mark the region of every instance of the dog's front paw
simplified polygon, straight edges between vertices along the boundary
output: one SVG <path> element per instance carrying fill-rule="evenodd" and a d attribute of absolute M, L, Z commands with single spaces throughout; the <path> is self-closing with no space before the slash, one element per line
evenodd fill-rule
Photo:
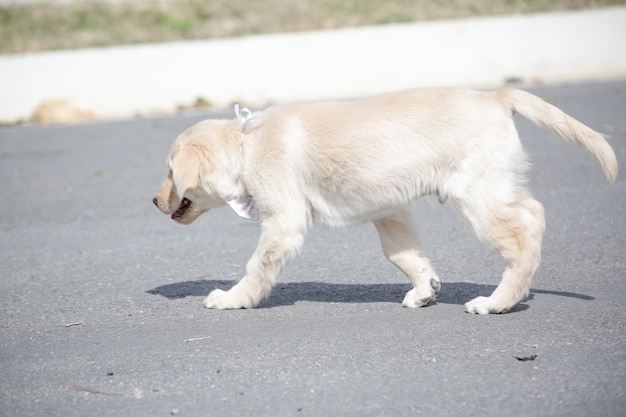
<path fill-rule="evenodd" d="M 438 279 L 432 278 L 430 281 L 429 285 L 425 285 L 411 289 L 406 295 L 402 303 L 403 307 L 416 308 L 426 306 L 433 303 L 436 298 L 436 294 L 441 290 L 441 285 Z"/>
<path fill-rule="evenodd" d="M 510 309 L 510 307 L 503 306 L 501 303 L 491 297 L 486 297 L 480 296 L 464 304 L 468 313 L 482 315 L 503 313 Z"/>
<path fill-rule="evenodd" d="M 229 291 L 225 291 L 218 289 L 213 290 L 206 298 L 203 302 L 204 307 L 212 309 L 234 309 L 251 308 L 255 306 L 250 297 L 247 296 L 244 291 L 237 287 L 233 287 Z"/>

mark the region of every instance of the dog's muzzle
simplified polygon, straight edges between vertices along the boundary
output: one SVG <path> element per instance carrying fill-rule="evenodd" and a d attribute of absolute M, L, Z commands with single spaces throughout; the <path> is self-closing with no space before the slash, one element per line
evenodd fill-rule
<path fill-rule="evenodd" d="M 192 201 L 187 198 L 183 198 L 180 203 L 179 207 L 174 211 L 170 213 L 171 220 L 180 221 L 192 204 Z M 155 206 L 165 213 L 169 213 L 169 210 L 164 210 L 159 204 L 158 198 L 155 196 L 152 201 Z"/>

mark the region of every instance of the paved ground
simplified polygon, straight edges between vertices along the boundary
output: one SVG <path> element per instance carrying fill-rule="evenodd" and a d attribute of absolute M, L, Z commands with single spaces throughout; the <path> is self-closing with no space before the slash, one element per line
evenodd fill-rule
<path fill-rule="evenodd" d="M 597 163 L 581 151 L 520 120 L 522 139 L 535 164 L 530 174 L 532 189 L 546 207 L 548 224 L 542 265 L 536 276 L 530 298 L 509 314 L 484 317 L 465 314 L 462 303 L 479 294 L 488 295 L 498 281 L 502 265 L 495 253 L 482 246 L 450 210 L 429 197 L 415 207 L 425 247 L 445 283 L 437 305 L 415 311 L 399 305 L 409 286 L 406 279 L 383 259 L 373 228 L 369 225 L 343 231 L 317 230 L 310 233 L 302 255 L 288 267 L 272 297 L 255 310 L 212 311 L 201 308 L 201 300 L 213 287 L 227 288 L 239 277 L 258 236 L 258 224 L 242 221 L 227 209 L 216 210 L 187 228 L 173 223 L 154 208 L 151 199 L 165 173 L 165 155 L 175 135 L 201 117 L 197 115 L 82 125 L 0 129 L 0 175 L 4 213 L 0 220 L 0 370 L 0 415 L 9 416 L 408 416 L 487 415 L 510 416 L 622 416 L 626 414 L 626 173 L 626 84 L 626 80 L 593 84 L 537 87 L 531 90 L 608 135 L 623 168 L 613 186 L 606 182 Z M 537 355 L 533 362 L 515 359 Z"/>

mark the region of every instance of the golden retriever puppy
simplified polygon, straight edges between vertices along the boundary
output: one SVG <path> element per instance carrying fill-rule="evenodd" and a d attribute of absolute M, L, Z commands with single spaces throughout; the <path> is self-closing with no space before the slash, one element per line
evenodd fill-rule
<path fill-rule="evenodd" d="M 189 224 L 207 210 L 228 204 L 245 217 L 262 216 L 262 231 L 258 246 L 247 266 L 245 276 L 228 291 L 214 289 L 203 302 L 206 308 L 225 309 L 253 308 L 269 294 L 286 262 L 300 249 L 307 229 L 314 224 L 341 227 L 372 221 L 378 231 L 384 255 L 409 277 L 413 286 L 401 303 L 407 307 L 420 307 L 432 303 L 441 287 L 439 278 L 418 245 L 417 234 L 409 213 L 410 203 L 422 195 L 438 195 L 441 202 L 449 201 L 480 238 L 498 250 L 506 262 L 501 282 L 489 297 L 478 297 L 464 304 L 468 312 L 480 314 L 499 313 L 509 310 L 528 294 L 532 277 L 540 261 L 540 252 L 545 223 L 543 207 L 524 186 L 527 163 L 513 120 L 513 114 L 519 113 L 539 125 L 552 129 L 563 138 L 588 150 L 599 162 L 607 178 L 613 182 L 617 173 L 617 163 L 614 153 L 602 136 L 534 95 L 514 89 L 485 92 L 457 89 L 415 89 L 357 101 L 308 104 L 271 108 L 254 114 L 236 107 L 237 118 L 230 120 L 205 120 L 185 131 L 173 143 L 168 157 L 169 173 L 153 201 L 161 211 L 179 223 Z"/>

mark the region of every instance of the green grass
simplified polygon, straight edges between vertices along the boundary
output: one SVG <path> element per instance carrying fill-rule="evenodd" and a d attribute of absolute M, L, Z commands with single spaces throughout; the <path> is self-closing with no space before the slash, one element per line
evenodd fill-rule
<path fill-rule="evenodd" d="M 249 35 L 386 24 L 492 15 L 512 14 L 601 7 L 626 4 L 626 0 L 330 0 L 180 0 L 103 2 L 82 0 L 65 3 L 46 2 L 27 5 L 0 6 L 0 54 L 7 54 L 51 50 L 195 39 L 206 39 Z"/>

